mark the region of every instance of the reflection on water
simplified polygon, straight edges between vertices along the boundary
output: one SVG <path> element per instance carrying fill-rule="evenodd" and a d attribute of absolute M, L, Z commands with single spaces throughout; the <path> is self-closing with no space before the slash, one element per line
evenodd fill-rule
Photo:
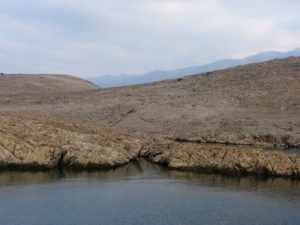
<path fill-rule="evenodd" d="M 171 170 L 149 162 L 145 160 L 141 160 L 138 162 L 134 162 L 119 168 L 108 170 L 75 172 L 65 171 L 57 171 L 41 172 L 31 171 L 27 172 L 9 171 L 4 171 L 0 172 L 0 188 L 9 186 L 28 185 L 42 183 L 49 183 L 62 181 L 70 179 L 82 178 L 86 181 L 107 181 L 137 179 L 170 179 L 174 182 L 179 181 L 189 182 L 189 185 L 199 185 L 211 187 L 218 187 L 230 189 L 253 190 L 266 190 L 266 194 L 270 194 L 300 196 L 300 182 L 297 180 L 284 178 L 272 177 L 266 178 L 251 176 L 233 177 L 235 176 L 226 176 L 218 174 L 210 174 L 190 172 Z"/>
<path fill-rule="evenodd" d="M 103 171 L 95 171 L 73 172 L 68 171 L 32 172 L 0 172 L 0 224 L 12 225 L 31 224 L 76 224 L 171 224 L 253 224 L 253 220 L 258 224 L 300 224 L 300 181 L 282 178 L 231 177 L 215 174 L 207 174 L 169 170 L 141 159 L 140 162 L 133 162 L 121 168 Z"/>
<path fill-rule="evenodd" d="M 39 183 L 49 183 L 62 181 L 70 179 L 82 178 L 86 181 L 107 181 L 137 179 L 170 179 L 175 182 L 179 181 L 189 182 L 189 185 L 199 185 L 211 187 L 218 187 L 231 189 L 252 190 L 267 190 L 268 193 L 276 192 L 276 194 L 291 195 L 291 196 L 300 195 L 300 180 L 276 177 L 268 177 L 244 176 L 240 177 L 230 176 L 226 176 L 218 174 L 211 174 L 190 172 L 182 171 L 170 170 L 164 167 L 152 163 L 145 160 L 141 160 L 138 162 L 133 162 L 121 167 L 109 170 L 87 171 L 76 172 L 66 171 L 57 171 L 57 170 L 45 172 L 33 171 L 26 172 L 12 171 L 4 171 L 0 172 L 0 188 L 10 186 L 38 184 Z"/>

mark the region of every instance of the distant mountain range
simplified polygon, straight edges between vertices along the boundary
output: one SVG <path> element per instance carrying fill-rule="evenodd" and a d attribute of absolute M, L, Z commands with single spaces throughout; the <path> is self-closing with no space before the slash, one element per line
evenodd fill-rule
<path fill-rule="evenodd" d="M 135 84 L 140 84 L 169 79 L 172 79 L 184 76 L 203 73 L 206 72 L 223 69 L 235 66 L 266 61 L 278 58 L 283 58 L 293 56 L 300 56 L 300 47 L 291 51 L 285 52 L 271 51 L 259 53 L 257 54 L 240 59 L 226 59 L 213 62 L 213 63 L 196 66 L 188 67 L 180 69 L 174 70 L 165 71 L 161 70 L 157 70 L 143 74 L 139 75 L 131 75 L 127 74 L 119 75 L 106 75 L 95 77 L 93 77 L 86 79 L 101 87 L 110 87 L 123 86 Z"/>

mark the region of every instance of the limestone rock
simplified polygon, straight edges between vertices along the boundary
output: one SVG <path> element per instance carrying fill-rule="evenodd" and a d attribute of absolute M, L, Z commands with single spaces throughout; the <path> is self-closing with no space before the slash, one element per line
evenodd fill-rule
<path fill-rule="evenodd" d="M 163 139 L 157 139 L 144 146 L 141 154 L 154 162 L 165 164 L 170 168 L 188 170 L 201 170 L 218 172 L 232 174 L 247 174 L 268 175 L 292 177 L 300 177 L 300 157 L 295 155 L 282 153 L 277 151 L 269 151 L 259 148 L 240 146 L 231 146 L 212 144 L 180 143 L 174 141 Z"/>
<path fill-rule="evenodd" d="M 0 114 L 0 122 L 1 126 L 0 133 L 0 167 L 7 167 L 52 168 L 56 167 L 79 168 L 97 168 L 117 166 L 126 163 L 135 158 L 139 155 L 141 144 L 137 139 L 125 134 L 107 129 L 96 129 L 89 126 L 85 126 L 47 118 L 47 117 L 27 115 L 16 115 Z"/>

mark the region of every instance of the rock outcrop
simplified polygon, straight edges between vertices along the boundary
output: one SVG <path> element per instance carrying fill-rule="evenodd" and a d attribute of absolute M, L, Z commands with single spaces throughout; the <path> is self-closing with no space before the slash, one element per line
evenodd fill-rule
<path fill-rule="evenodd" d="M 126 134 L 106 128 L 96 128 L 91 125 L 82 125 L 43 116 L 12 113 L 14 114 L 0 113 L 0 168 L 8 169 L 49 169 L 53 168 L 78 169 L 109 168 L 122 165 L 141 156 L 147 158 L 151 161 L 157 163 L 164 164 L 173 169 L 205 171 L 210 171 L 233 174 L 246 174 L 269 175 L 289 177 L 300 177 L 300 157 L 279 152 L 269 151 L 254 147 L 220 145 L 214 144 L 205 144 L 181 142 L 159 137 L 151 138 L 145 135 L 135 136 Z"/>
<path fill-rule="evenodd" d="M 141 154 L 153 162 L 167 165 L 169 168 L 185 170 L 191 170 L 217 172 L 229 174 L 244 174 L 267 175 L 291 177 L 300 177 L 300 157 L 296 155 L 288 154 L 276 151 L 268 151 L 260 148 L 240 146 L 231 146 L 212 144 L 181 143 L 164 139 L 153 139 L 144 146 Z"/>
<path fill-rule="evenodd" d="M 105 89 L 100 89 L 89 83 L 67 76 L 32 76 L 8 75 L 0 78 L 0 164 L 1 168 L 20 167 L 51 168 L 55 167 L 74 168 L 100 168 L 121 165 L 141 155 L 147 157 L 154 162 L 167 164 L 170 168 L 205 170 L 227 173 L 250 174 L 263 174 L 299 177 L 299 157 L 277 152 L 265 151 L 257 146 L 300 147 L 300 75 L 300 56 L 247 65 L 196 75 L 142 85 Z M 252 145 L 257 147 L 248 149 L 247 145 Z M 227 146 L 227 144 L 242 145 L 244 146 Z M 160 137 L 149 141 L 149 137 Z"/>
<path fill-rule="evenodd" d="M 74 124 L 63 121 L 56 120 L 41 116 L 25 115 L 16 115 L 0 114 L 0 167 L 5 168 L 23 168 L 41 169 L 58 168 L 71 168 L 75 169 L 86 168 L 99 168 L 112 167 L 124 164 L 135 158 L 139 155 L 141 145 L 139 141 L 131 136 L 127 135 L 107 129 L 93 128 L 89 126 Z"/>

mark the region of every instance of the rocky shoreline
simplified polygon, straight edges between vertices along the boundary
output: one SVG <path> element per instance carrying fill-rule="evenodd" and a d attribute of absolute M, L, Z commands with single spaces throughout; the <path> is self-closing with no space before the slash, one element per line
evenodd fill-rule
<path fill-rule="evenodd" d="M 131 162 L 144 158 L 153 163 L 162 165 L 171 170 L 188 171 L 206 173 L 216 173 L 235 176 L 254 175 L 254 176 L 283 177 L 287 178 L 300 179 L 299 165 L 300 157 L 295 155 L 288 155 L 284 153 L 276 152 L 263 152 L 263 150 L 253 150 L 253 152 L 246 153 L 244 149 L 220 150 L 220 146 L 217 146 L 214 151 L 208 148 L 196 153 L 192 153 L 189 151 L 184 151 L 179 154 L 170 155 L 170 158 L 166 158 L 165 153 L 161 155 L 158 153 L 146 153 L 144 152 L 142 156 L 137 156 L 133 158 L 111 164 L 99 162 L 90 162 L 86 163 L 76 162 L 67 162 L 60 165 L 40 162 L 6 162 L 1 159 L 0 170 L 3 171 L 46 171 L 55 169 L 62 170 L 72 170 L 76 171 L 80 170 L 108 170 L 123 166 Z M 191 157 L 193 159 L 190 163 Z M 197 147 L 202 148 L 202 146 Z"/>
<path fill-rule="evenodd" d="M 210 172 L 215 172 L 233 175 L 259 175 L 276 176 L 300 178 L 300 156 L 276 151 L 267 151 L 258 147 L 236 146 L 232 146 L 216 144 L 207 144 L 185 143 L 176 142 L 165 139 L 161 139 L 150 142 L 142 151 L 141 155 L 153 162 L 166 165 L 168 168 L 182 170 L 186 170 Z"/>
<path fill-rule="evenodd" d="M 154 163 L 164 164 L 171 169 L 201 171 L 237 175 L 264 175 L 300 178 L 300 156 L 272 151 L 267 151 L 258 147 L 234 146 L 215 144 L 206 144 L 176 141 L 161 137 L 139 136 L 130 135 L 105 128 L 99 129 L 52 119 L 43 116 L 2 114 L 0 116 L 1 127 L 0 132 L 0 170 L 44 170 L 57 168 L 77 170 L 88 169 L 107 169 L 120 166 L 143 157 Z"/>
<path fill-rule="evenodd" d="M 0 114 L 0 121 L 1 125 L 0 134 L 0 168 L 30 169 L 41 169 L 64 168 L 78 169 L 99 168 L 109 168 L 125 164 L 138 157 L 141 147 L 140 141 L 132 136 L 108 129 L 98 129 L 48 118 L 41 116 Z"/>

